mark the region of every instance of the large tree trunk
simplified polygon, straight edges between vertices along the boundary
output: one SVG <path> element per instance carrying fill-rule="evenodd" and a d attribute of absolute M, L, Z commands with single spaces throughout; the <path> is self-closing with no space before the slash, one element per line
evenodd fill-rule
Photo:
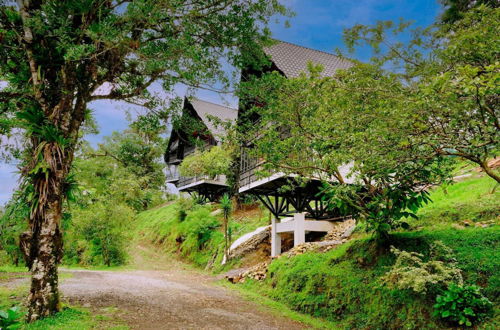
<path fill-rule="evenodd" d="M 62 235 L 60 227 L 62 216 L 62 205 L 65 193 L 64 189 L 66 180 L 72 160 L 72 147 L 66 148 L 60 146 L 55 142 L 39 141 L 33 138 L 32 142 L 33 160 L 23 171 L 28 178 L 27 182 L 31 185 L 34 191 L 29 222 L 30 230 L 21 236 L 21 246 L 32 275 L 30 292 L 28 300 L 28 310 L 27 321 L 31 322 L 58 312 L 60 308 L 58 285 L 58 273 L 57 268 L 62 256 Z M 37 170 L 41 162 L 48 165 L 44 170 Z"/>
<path fill-rule="evenodd" d="M 62 237 L 60 229 L 61 211 L 61 205 L 60 196 L 54 196 L 55 200 L 47 204 L 46 216 L 42 219 L 38 219 L 39 227 L 32 235 L 30 254 L 32 279 L 29 300 L 28 322 L 30 322 L 50 315 L 60 310 L 60 304 L 58 286 L 58 272 L 57 267 L 62 255 Z"/>

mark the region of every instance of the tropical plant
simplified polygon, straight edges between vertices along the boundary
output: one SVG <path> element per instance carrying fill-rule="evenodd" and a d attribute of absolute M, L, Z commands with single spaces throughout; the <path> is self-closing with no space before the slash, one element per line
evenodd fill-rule
<path fill-rule="evenodd" d="M 18 306 L 14 306 L 7 310 L 0 310 L 0 329 L 11 330 L 18 329 L 21 327 L 21 323 L 20 319 L 22 318 L 24 314 Z"/>
<path fill-rule="evenodd" d="M 229 220 L 232 208 L 232 201 L 228 194 L 224 194 L 220 200 L 220 206 L 223 212 L 224 226 L 224 236 L 225 240 L 224 247 L 224 252 L 226 260 L 228 260 L 229 256 L 229 248 L 230 238 L 229 225 Z"/>
<path fill-rule="evenodd" d="M 430 260 L 424 261 L 424 255 L 420 253 L 414 252 L 401 251 L 394 247 L 391 247 L 391 252 L 397 256 L 396 261 L 392 268 L 381 279 L 390 286 L 400 289 L 407 289 L 419 294 L 434 294 L 443 289 L 451 283 L 462 285 L 463 281 L 460 269 L 458 268 L 454 259 L 449 253 L 448 248 L 443 245 L 442 242 L 435 242 L 431 245 Z M 442 255 L 443 247 L 446 253 Z"/>
<path fill-rule="evenodd" d="M 193 199 L 181 197 L 177 200 L 177 217 L 180 222 L 184 221 L 187 215 L 189 210 L 193 209 L 194 204 L 198 204 Z"/>
<path fill-rule="evenodd" d="M 434 316 L 441 318 L 446 321 L 457 325 L 470 327 L 483 320 L 491 314 L 493 304 L 485 297 L 482 294 L 479 287 L 475 285 L 462 286 L 452 283 L 442 294 L 437 296 L 435 305 L 434 306 Z"/>
<path fill-rule="evenodd" d="M 65 1 L 45 0 L 39 1 L 26 0 L 15 3 L 8 1 L 0 1 L 0 80 L 7 82 L 7 86 L 0 91 L 1 132 L 22 126 L 26 135 L 26 147 L 22 173 L 23 182 L 22 191 L 26 193 L 31 211 L 29 217 L 29 231 L 24 235 L 28 264 L 32 273 L 32 285 L 29 298 L 28 320 L 33 321 L 59 311 L 59 302 L 57 266 L 62 257 L 62 234 L 59 227 L 67 182 L 80 136 L 80 130 L 88 112 L 88 103 L 97 100 L 123 100 L 150 108 L 161 108 L 161 101 L 147 89 L 159 80 L 166 91 L 170 91 L 177 83 L 200 87 L 219 79 L 225 87 L 231 82 L 222 65 L 221 56 L 225 57 L 228 63 L 240 67 L 252 63 L 258 66 L 264 59 L 258 54 L 268 35 L 266 26 L 270 17 L 276 13 L 287 13 L 277 0 L 223 1 L 193 0 L 188 2 L 175 0 L 163 1 L 139 0 L 131 1 L 71 0 Z"/>

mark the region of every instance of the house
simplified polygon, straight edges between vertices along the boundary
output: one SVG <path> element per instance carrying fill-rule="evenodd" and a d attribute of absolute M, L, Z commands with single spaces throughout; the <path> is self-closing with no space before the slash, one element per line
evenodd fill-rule
<path fill-rule="evenodd" d="M 340 218 L 344 215 L 337 211 L 328 209 L 319 195 L 322 183 L 318 180 L 311 179 L 301 184 L 294 184 L 295 179 L 293 175 L 276 172 L 265 178 L 258 174 L 262 171 L 263 160 L 254 159 L 251 155 L 252 141 L 250 140 L 242 146 L 239 177 L 239 193 L 256 195 L 266 207 L 271 211 L 275 218 L 286 217 L 296 213 L 305 213 L 309 218 L 322 219 Z M 323 66 L 322 76 L 333 76 L 337 70 L 349 68 L 353 64 L 347 60 L 328 53 L 284 42 L 279 41 L 264 50 L 271 63 L 263 72 L 276 71 L 288 78 L 293 78 L 307 72 L 309 62 Z M 254 114 L 246 115 L 245 110 L 248 106 L 240 103 L 239 122 L 259 120 Z M 259 75 L 263 73 L 245 69 L 242 73 L 242 80 L 247 79 L 251 75 Z M 286 185 L 292 187 L 286 190 L 280 189 Z M 342 171 L 346 172 L 349 168 L 343 168 Z M 282 133 L 286 135 L 286 130 Z"/>
<path fill-rule="evenodd" d="M 185 98 L 182 110 L 181 119 L 182 127 L 177 127 L 172 130 L 168 145 L 164 156 L 167 167 L 167 183 L 171 183 L 175 185 L 180 192 L 187 192 L 191 194 L 196 194 L 206 201 L 216 201 L 227 189 L 226 178 L 223 174 L 213 177 L 204 176 L 190 177 L 184 177 L 179 174 L 178 167 L 184 158 L 195 153 L 196 150 L 206 150 L 221 143 L 221 139 L 225 135 L 225 131 L 221 126 L 214 123 L 213 118 L 217 118 L 222 121 L 235 121 L 237 117 L 237 110 L 227 107 L 194 98 L 191 99 Z"/>
<path fill-rule="evenodd" d="M 316 179 L 308 179 L 297 185 L 297 176 L 278 172 L 274 172 L 264 178 L 261 174 L 264 160 L 253 158 L 249 150 L 252 146 L 252 137 L 241 146 L 238 188 L 239 194 L 250 194 L 256 196 L 273 215 L 272 224 L 271 255 L 275 256 L 281 253 L 281 234 L 289 232 L 294 233 L 294 245 L 305 243 L 307 232 L 325 232 L 332 228 L 330 221 L 346 219 L 346 215 L 337 210 L 328 208 L 320 195 L 322 182 Z M 213 116 L 225 121 L 236 121 L 241 128 L 260 119 L 247 110 L 250 105 L 240 102 L 238 110 L 195 99 L 191 100 L 185 99 L 182 122 L 190 118 L 201 124 L 203 130 L 191 131 L 180 129 L 174 130 L 170 139 L 165 158 L 172 174 L 168 182 L 174 183 L 180 191 L 198 194 L 206 200 L 213 201 L 228 189 L 225 177 L 219 176 L 214 178 L 202 177 L 183 178 L 177 174 L 176 170 L 181 161 L 197 149 L 205 149 L 220 143 L 220 136 L 225 134 L 210 121 L 208 117 Z M 245 80 L 252 75 L 258 76 L 266 72 L 276 71 L 288 78 L 294 78 L 307 71 L 309 63 L 320 64 L 323 68 L 323 76 L 333 76 L 337 70 L 349 68 L 352 63 L 335 55 L 281 41 L 277 42 L 263 50 L 271 62 L 267 67 L 259 71 L 252 69 L 243 70 L 241 79 Z M 350 169 L 345 167 L 339 170 L 345 174 Z M 282 189 L 285 185 L 289 189 Z"/>

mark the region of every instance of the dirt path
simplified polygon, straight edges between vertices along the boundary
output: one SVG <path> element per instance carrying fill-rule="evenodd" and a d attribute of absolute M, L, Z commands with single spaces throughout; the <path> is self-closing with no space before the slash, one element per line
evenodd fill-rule
<path fill-rule="evenodd" d="M 156 263 L 143 263 L 150 268 L 158 268 L 162 270 L 116 271 L 70 271 L 74 276 L 61 282 L 61 288 L 64 298 L 70 302 L 97 310 L 106 307 L 115 307 L 119 310 L 115 316 L 120 318 L 133 329 L 300 329 L 305 327 L 301 324 L 264 312 L 264 308 L 256 302 L 245 301 L 235 292 L 216 285 L 213 278 L 185 268 L 182 264 L 172 261 L 165 263 L 158 259 Z M 134 257 L 142 263 L 145 259 L 150 260 L 151 256 L 145 257 Z"/>

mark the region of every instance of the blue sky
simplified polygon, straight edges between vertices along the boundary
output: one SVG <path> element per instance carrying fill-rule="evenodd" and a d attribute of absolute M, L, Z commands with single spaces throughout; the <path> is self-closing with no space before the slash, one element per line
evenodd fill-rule
<path fill-rule="evenodd" d="M 342 48 L 342 31 L 358 23 L 363 24 L 372 24 L 379 20 L 397 20 L 401 18 L 414 21 L 416 25 L 426 26 L 434 22 L 441 10 L 438 0 L 285 0 L 282 2 L 296 12 L 296 16 L 290 19 L 291 27 L 287 28 L 281 23 L 275 23 L 271 24 L 271 30 L 275 38 L 308 47 L 328 52 L 332 52 L 336 48 Z M 119 131 L 127 128 L 126 110 L 131 110 L 132 117 L 139 110 L 121 102 L 99 101 L 88 105 L 94 111 L 96 119 L 100 128 L 100 134 L 87 138 L 94 145 L 101 141 L 103 136 L 110 135 L 112 131 Z M 10 197 L 17 184 L 16 166 L 9 164 L 0 164 L 0 205 L 4 204 Z M 197 97 L 210 101 L 234 106 L 236 102 L 231 97 L 218 95 L 207 91 L 198 91 Z M 357 53 L 355 57 L 360 60 L 365 61 L 370 58 L 369 52 L 365 50 Z M 181 95 L 187 90 L 181 86 L 175 90 Z"/>

